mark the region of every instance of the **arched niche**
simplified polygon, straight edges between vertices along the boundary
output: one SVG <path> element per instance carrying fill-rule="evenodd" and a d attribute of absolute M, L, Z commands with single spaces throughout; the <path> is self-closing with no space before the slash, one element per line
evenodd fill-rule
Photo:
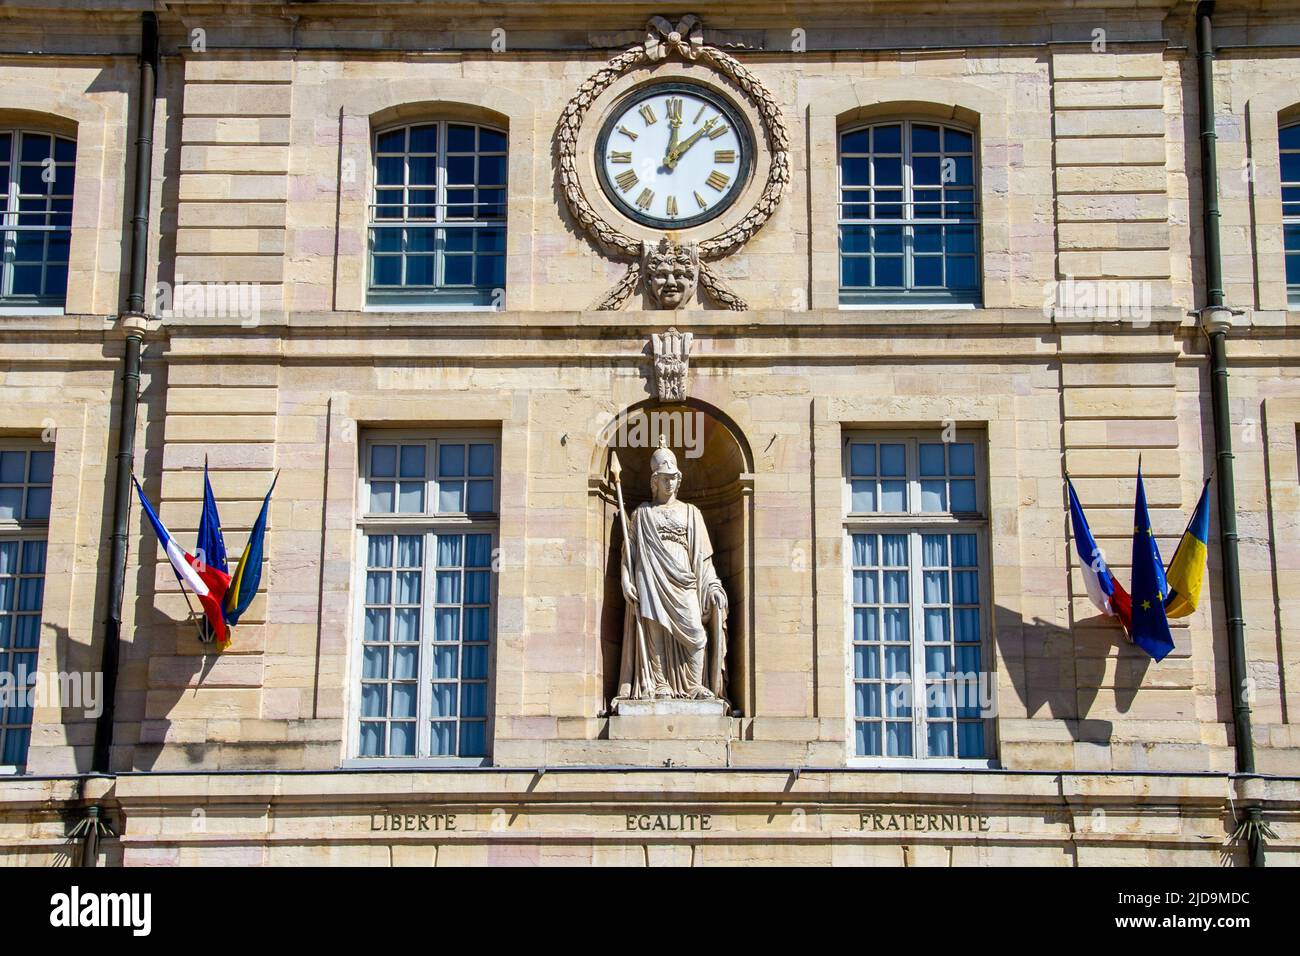
<path fill-rule="evenodd" d="M 677 458 L 683 477 L 679 498 L 700 508 L 712 543 L 714 564 L 728 594 L 728 695 L 733 708 L 743 715 L 752 715 L 753 687 L 753 455 L 748 442 L 736 423 L 717 407 L 688 397 L 682 402 L 661 402 L 652 398 L 626 408 L 603 429 L 594 451 L 589 487 L 591 536 L 601 560 L 593 562 L 588 592 L 599 595 L 598 626 L 603 709 L 615 695 L 621 661 L 625 604 L 620 582 L 623 530 L 610 466 L 614 453 L 620 461 L 624 503 L 629 514 L 650 497 L 650 460 L 662 433 Z"/>

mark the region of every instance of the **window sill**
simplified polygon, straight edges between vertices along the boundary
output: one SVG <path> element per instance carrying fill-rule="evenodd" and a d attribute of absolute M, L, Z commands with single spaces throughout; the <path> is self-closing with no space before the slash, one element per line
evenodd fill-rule
<path fill-rule="evenodd" d="M 850 757 L 845 764 L 849 769 L 880 769 L 943 770 L 985 770 L 998 769 L 996 761 L 991 758 L 970 759 L 895 757 Z"/>
<path fill-rule="evenodd" d="M 919 522 L 923 524 L 946 525 L 986 521 L 984 512 L 954 512 L 950 511 L 934 512 L 849 512 L 843 521 L 847 525 L 855 525 L 861 522 L 870 522 L 874 527 L 892 523 Z"/>
<path fill-rule="evenodd" d="M 33 306 L 11 305 L 0 305 L 0 316 L 61 316 L 66 314 L 64 306 Z"/>
<path fill-rule="evenodd" d="M 975 310 L 982 307 L 978 304 L 962 302 L 940 303 L 895 303 L 840 303 L 838 307 L 840 311 L 938 311 Z"/>
<path fill-rule="evenodd" d="M 409 758 L 397 757 L 395 758 L 350 758 L 342 761 L 340 769 L 351 770 L 417 770 L 426 769 L 490 767 L 491 757 L 449 757 Z"/>
<path fill-rule="evenodd" d="M 496 306 L 490 305 L 459 305 L 432 303 L 421 304 L 367 304 L 361 311 L 374 313 L 397 312 L 455 313 L 464 312 L 498 312 L 503 310 Z"/>

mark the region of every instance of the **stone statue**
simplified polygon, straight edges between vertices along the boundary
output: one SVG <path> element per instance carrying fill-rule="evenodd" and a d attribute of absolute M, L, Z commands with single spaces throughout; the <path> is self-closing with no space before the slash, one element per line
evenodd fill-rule
<path fill-rule="evenodd" d="M 626 608 L 618 698 L 630 700 L 673 699 L 725 701 L 725 679 L 727 596 L 713 566 L 711 543 L 699 509 L 676 498 L 682 479 L 675 457 L 662 436 L 651 460 L 651 500 L 637 508 L 629 523 L 623 504 L 617 456 L 611 462 L 625 533 L 620 573 Z"/>
<path fill-rule="evenodd" d="M 664 237 L 656 244 L 644 243 L 642 249 L 642 269 L 650 296 L 658 308 L 677 310 L 690 301 L 695 292 L 699 277 L 698 247 L 693 243 L 678 243 Z"/>

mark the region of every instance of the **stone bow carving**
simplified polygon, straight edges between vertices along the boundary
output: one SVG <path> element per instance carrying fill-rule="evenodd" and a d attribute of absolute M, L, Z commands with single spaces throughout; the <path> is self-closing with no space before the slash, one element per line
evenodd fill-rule
<path fill-rule="evenodd" d="M 686 394 L 686 383 L 689 366 L 690 351 L 693 338 L 692 333 L 682 333 L 674 327 L 661 334 L 652 334 L 651 339 L 655 387 L 658 399 L 665 402 L 684 401 Z"/>
<path fill-rule="evenodd" d="M 663 60 L 675 52 L 688 60 L 701 60 L 724 75 L 751 99 L 761 119 L 771 159 L 763 193 L 746 215 L 736 224 L 698 243 L 699 281 L 715 300 L 730 310 L 747 310 L 748 304 L 729 289 L 705 264 L 729 255 L 750 239 L 772 216 L 790 179 L 789 137 L 780 108 L 770 90 L 740 62 L 726 52 L 703 43 L 701 24 L 696 16 L 686 16 L 674 30 L 668 20 L 654 16 L 647 25 L 645 40 L 616 56 L 585 80 L 565 107 L 556 132 L 559 188 L 576 223 L 591 235 L 600 249 L 611 257 L 629 263 L 628 272 L 595 307 L 601 311 L 620 308 L 630 296 L 640 275 L 643 243 L 607 222 L 588 201 L 577 170 L 582 166 L 577 154 L 578 137 L 585 115 L 603 92 L 634 67 Z"/>
<path fill-rule="evenodd" d="M 699 19 L 693 15 L 687 15 L 679 23 L 675 29 L 666 18 L 658 16 L 652 17 L 647 25 L 644 47 L 647 58 L 654 61 L 665 59 L 671 52 L 676 52 L 686 59 L 695 60 L 703 46 L 702 28 Z"/>

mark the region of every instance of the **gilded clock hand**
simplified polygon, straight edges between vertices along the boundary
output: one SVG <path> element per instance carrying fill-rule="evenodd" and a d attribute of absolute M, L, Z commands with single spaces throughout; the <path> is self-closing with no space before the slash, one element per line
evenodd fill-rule
<path fill-rule="evenodd" d="M 682 123 L 682 102 L 680 98 L 669 98 L 666 104 L 667 118 L 670 129 L 670 136 L 664 157 L 664 163 L 667 163 L 678 142 L 679 129 Z"/>
<path fill-rule="evenodd" d="M 669 120 L 670 130 L 670 137 L 664 157 L 664 163 L 671 171 L 672 167 L 671 158 L 673 152 L 677 146 L 679 130 L 681 123 L 680 117 L 674 118 L 670 116 Z"/>
<path fill-rule="evenodd" d="M 719 117 L 713 117 L 704 123 L 700 128 L 674 149 L 670 151 L 665 164 L 669 170 L 674 169 L 676 164 L 685 153 L 704 135 L 709 131 Z"/>

